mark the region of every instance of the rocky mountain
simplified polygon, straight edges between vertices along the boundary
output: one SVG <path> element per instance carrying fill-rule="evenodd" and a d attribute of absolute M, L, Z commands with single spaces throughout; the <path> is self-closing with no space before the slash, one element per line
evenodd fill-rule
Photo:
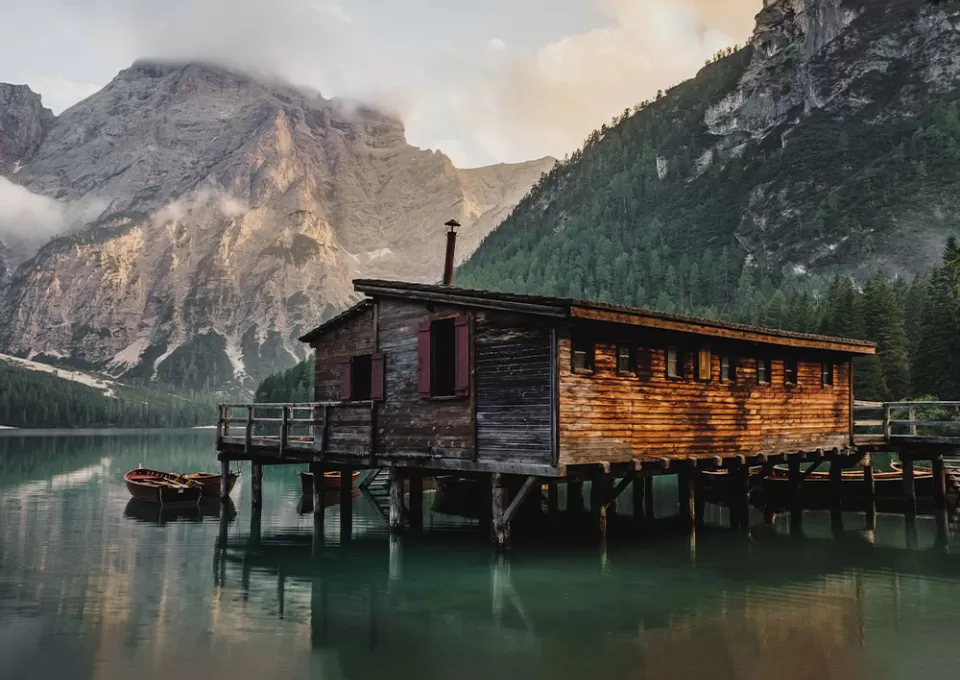
<path fill-rule="evenodd" d="M 17 163 L 20 159 L 28 158 L 37 152 L 46 133 L 53 125 L 55 118 L 52 112 L 42 106 L 40 95 L 33 93 L 26 85 L 13 85 L 0 83 L 0 174 L 16 174 L 19 170 Z"/>
<path fill-rule="evenodd" d="M 558 293 L 758 320 L 758 290 L 768 295 L 778 287 L 824 290 L 825 278 L 840 274 L 864 278 L 874 273 L 913 275 L 938 262 L 947 236 L 960 225 L 960 3 L 917 0 L 765 0 L 749 44 L 705 66 L 696 77 L 637 107 L 594 132 L 569 161 L 557 166 L 461 270 L 459 283 L 542 293 Z"/>
<path fill-rule="evenodd" d="M 456 169 L 445 155 L 409 146 L 399 119 L 371 108 L 210 65 L 137 62 L 94 95 L 52 119 L 41 109 L 24 106 L 0 137 L 0 160 L 8 158 L 7 177 L 32 193 L 58 201 L 68 233 L 50 241 L 12 273 L 0 314 L 0 348 L 11 354 L 64 356 L 126 375 L 154 375 L 190 386 L 261 377 L 303 355 L 297 336 L 353 301 L 351 278 L 358 276 L 386 276 L 435 281 L 442 271 L 443 223 L 453 216 L 462 222 L 461 256 L 466 256 L 510 211 L 554 160 L 467 170 Z M 35 99 L 18 90 L 27 104 Z"/>

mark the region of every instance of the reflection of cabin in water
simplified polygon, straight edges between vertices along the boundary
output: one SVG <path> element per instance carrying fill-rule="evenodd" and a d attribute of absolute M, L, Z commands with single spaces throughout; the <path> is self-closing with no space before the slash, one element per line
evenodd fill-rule
<path fill-rule="evenodd" d="M 315 403 L 304 404 L 221 406 L 218 448 L 225 471 L 231 460 L 253 460 L 254 503 L 258 503 L 262 464 L 310 463 L 313 471 L 387 468 L 390 476 L 390 522 L 396 528 L 419 519 L 423 476 L 452 475 L 489 480 L 490 511 L 497 541 L 505 541 L 510 520 L 533 489 L 549 483 L 548 508 L 557 507 L 557 481 L 567 482 L 567 508 L 583 507 L 581 481 L 592 480 L 590 508 L 601 512 L 632 482 L 637 511 L 654 474 L 678 473 L 682 516 L 693 519 L 698 472 L 723 467 L 733 470 L 734 489 L 749 487 L 748 466 L 786 461 L 799 484 L 799 461 L 829 459 L 847 466 L 853 442 L 853 357 L 876 353 L 872 343 L 733 324 L 584 301 L 463 289 L 451 286 L 455 234 L 450 230 L 443 286 L 363 279 L 353 282 L 365 299 L 302 337 L 316 352 Z M 741 494 L 739 514 L 745 518 L 746 493 Z M 410 493 L 409 511 L 403 506 L 406 487 Z M 344 497 L 341 510 L 348 514 L 349 497 Z M 244 424 L 241 437 L 231 425 Z"/>

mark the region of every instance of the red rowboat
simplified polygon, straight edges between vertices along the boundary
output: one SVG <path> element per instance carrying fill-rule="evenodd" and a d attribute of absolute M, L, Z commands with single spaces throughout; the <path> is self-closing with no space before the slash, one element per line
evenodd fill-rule
<path fill-rule="evenodd" d="M 180 475 L 139 468 L 125 474 L 124 477 L 128 490 L 133 498 L 152 503 L 158 503 L 166 507 L 175 506 L 196 505 L 199 501 L 203 491 L 202 485 L 198 482 L 187 479 Z"/>
<path fill-rule="evenodd" d="M 203 497 L 220 498 L 220 484 L 221 476 L 217 473 L 197 472 L 183 475 L 186 479 L 198 482 L 203 487 Z M 240 475 L 240 471 L 235 472 L 230 472 L 228 476 L 227 493 L 227 497 L 231 493 Z"/>
<path fill-rule="evenodd" d="M 323 486 L 324 490 L 336 490 L 340 488 L 341 484 L 341 473 L 334 471 L 332 472 L 325 472 L 323 476 Z M 299 472 L 301 489 L 303 495 L 312 495 L 314 485 L 313 481 L 314 477 L 313 473 L 307 472 Z M 355 484 L 359 478 L 359 472 L 356 471 L 352 473 L 351 487 Z"/>

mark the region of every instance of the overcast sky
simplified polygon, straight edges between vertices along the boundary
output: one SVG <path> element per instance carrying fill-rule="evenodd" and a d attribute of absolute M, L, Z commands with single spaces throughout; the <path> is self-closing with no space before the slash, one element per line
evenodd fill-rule
<path fill-rule="evenodd" d="M 326 96 L 349 96 L 383 103 L 402 114 L 411 144 L 444 151 L 461 167 L 562 155 L 577 148 L 589 132 L 620 111 L 694 74 L 714 51 L 746 41 L 762 0 L 282 0 L 0 0 L 0 13 L 6 26 L 0 45 L 0 82 L 26 83 L 42 94 L 45 104 L 58 112 L 100 88 L 138 57 L 213 59 L 275 72 L 295 82 L 317 88 Z"/>

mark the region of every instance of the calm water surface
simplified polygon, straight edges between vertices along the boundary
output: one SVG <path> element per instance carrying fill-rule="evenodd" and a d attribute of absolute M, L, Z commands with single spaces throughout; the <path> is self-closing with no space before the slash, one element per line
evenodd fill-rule
<path fill-rule="evenodd" d="M 264 507 L 259 518 L 250 511 L 249 469 L 235 491 L 235 510 L 168 514 L 132 503 L 120 477 L 138 464 L 175 471 L 216 469 L 211 431 L 188 432 L 0 435 L 0 678 L 167 679 L 171 677 L 376 679 L 489 678 L 738 678 L 915 678 L 945 676 L 954 672 L 960 617 L 960 541 L 937 542 L 934 522 L 920 518 L 913 541 L 901 516 L 880 516 L 874 535 L 863 531 L 863 516 L 846 513 L 843 532 L 832 532 L 828 516 L 807 514 L 803 537 L 792 537 L 784 520 L 765 527 L 757 516 L 750 536 L 712 527 L 692 538 L 663 530 L 638 538 L 516 544 L 508 560 L 497 560 L 474 525 L 438 515 L 428 517 L 425 537 L 391 540 L 368 500 L 357 498 L 352 542 L 340 546 L 337 507 L 327 509 L 324 545 L 315 545 L 311 515 L 298 514 L 297 468 L 267 468 L 264 483 Z M 658 509 L 666 515 L 675 504 L 670 483 L 658 487 Z M 722 521 L 721 510 L 713 507 L 710 518 Z"/>

